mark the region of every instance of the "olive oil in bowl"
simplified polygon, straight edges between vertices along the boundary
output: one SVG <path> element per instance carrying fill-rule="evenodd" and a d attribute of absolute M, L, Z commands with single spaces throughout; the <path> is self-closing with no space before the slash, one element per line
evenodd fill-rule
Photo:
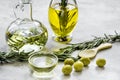
<path fill-rule="evenodd" d="M 52 75 L 52 71 L 55 67 L 57 65 L 58 59 L 54 54 L 46 53 L 48 54 L 44 53 L 39 53 L 41 54 L 38 53 L 36 54 L 32 54 L 34 55 L 30 56 L 28 60 L 29 60 L 29 64 L 32 70 L 33 70 L 33 74 L 36 78 L 36 76 L 39 77 L 44 77 L 42 78 L 47 77 L 51 77 Z"/>

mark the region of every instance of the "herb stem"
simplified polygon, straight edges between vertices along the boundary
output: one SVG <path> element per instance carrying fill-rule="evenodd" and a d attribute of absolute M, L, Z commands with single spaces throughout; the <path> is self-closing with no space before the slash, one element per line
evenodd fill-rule
<path fill-rule="evenodd" d="M 64 8 L 67 6 L 68 0 L 61 0 L 61 6 Z"/>

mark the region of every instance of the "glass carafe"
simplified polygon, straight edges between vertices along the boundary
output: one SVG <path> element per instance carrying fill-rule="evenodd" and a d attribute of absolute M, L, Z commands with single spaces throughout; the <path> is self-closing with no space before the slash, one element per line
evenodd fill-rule
<path fill-rule="evenodd" d="M 44 48 L 45 45 L 48 39 L 48 34 L 47 30 L 44 25 L 40 22 L 36 20 L 35 21 L 32 17 L 32 4 L 31 0 L 19 0 L 16 6 L 15 7 L 14 11 L 16 18 L 16 20 L 11 23 L 8 28 L 6 32 L 6 39 L 7 43 L 12 50 L 18 52 L 23 52 L 21 51 L 28 52 L 32 51 L 36 52 L 39 51 Z"/>
<path fill-rule="evenodd" d="M 77 5 L 76 0 L 51 0 L 49 7 L 48 16 L 49 22 L 54 33 L 55 34 L 53 38 L 54 38 L 55 41 L 63 43 L 67 43 L 71 41 L 72 40 L 71 35 L 72 32 L 75 27 L 76 24 L 78 19 L 78 9 Z"/>

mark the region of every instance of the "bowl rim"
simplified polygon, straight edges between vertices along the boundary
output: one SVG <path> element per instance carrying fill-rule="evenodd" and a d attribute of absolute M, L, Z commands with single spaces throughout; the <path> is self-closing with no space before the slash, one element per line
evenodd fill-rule
<path fill-rule="evenodd" d="M 38 52 L 34 53 L 31 55 L 30 56 L 28 59 L 29 64 L 35 67 L 40 68 L 46 68 L 50 67 L 54 65 L 57 65 L 58 61 L 58 57 L 54 54 L 50 52 Z M 31 61 L 32 57 L 36 56 L 38 57 L 42 55 L 45 55 L 43 56 L 49 55 L 54 57 L 55 58 L 55 62 L 50 65 L 51 66 L 43 67 L 32 64 L 34 63 Z M 37 56 L 37 55 L 38 55 L 39 56 Z"/>

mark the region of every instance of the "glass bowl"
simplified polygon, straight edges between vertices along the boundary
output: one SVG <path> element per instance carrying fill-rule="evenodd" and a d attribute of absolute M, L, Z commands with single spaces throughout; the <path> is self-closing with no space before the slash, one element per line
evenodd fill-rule
<path fill-rule="evenodd" d="M 58 59 L 57 56 L 51 53 L 44 52 L 38 53 L 40 52 L 36 53 L 30 56 L 28 60 L 30 67 L 31 68 L 33 72 L 33 76 L 41 78 L 48 78 L 53 76 L 53 70 L 57 64 L 58 63 Z"/>

